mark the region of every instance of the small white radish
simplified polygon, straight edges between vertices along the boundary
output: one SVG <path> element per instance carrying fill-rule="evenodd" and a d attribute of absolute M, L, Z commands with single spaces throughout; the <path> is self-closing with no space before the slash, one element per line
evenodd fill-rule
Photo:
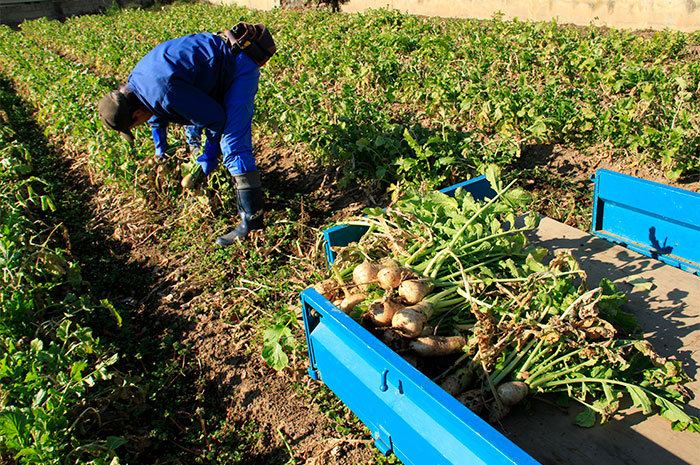
<path fill-rule="evenodd" d="M 433 285 L 431 281 L 427 279 L 414 279 L 402 281 L 398 288 L 399 296 L 401 297 L 410 305 L 418 303 L 433 290 Z"/>
<path fill-rule="evenodd" d="M 381 266 L 370 262 L 366 261 L 358 265 L 357 265 L 353 271 L 353 282 L 361 288 L 359 289 L 366 289 L 366 285 L 377 281 L 377 274 Z"/>
<path fill-rule="evenodd" d="M 313 289 L 315 290 L 325 298 L 330 301 L 333 301 L 337 295 L 338 289 L 338 282 L 334 279 L 330 278 L 319 282 L 313 285 Z"/>
<path fill-rule="evenodd" d="M 415 353 L 421 356 L 427 357 L 448 355 L 460 352 L 467 342 L 465 338 L 461 336 L 424 336 L 411 341 L 409 345 L 410 349 Z"/>
<path fill-rule="evenodd" d="M 405 337 L 412 338 L 418 337 L 422 332 L 428 320 L 433 315 L 433 305 L 427 301 L 423 301 L 414 305 L 403 308 L 394 315 L 391 323 L 393 328 L 402 333 Z"/>
<path fill-rule="evenodd" d="M 511 382 L 507 382 L 500 384 L 497 388 L 497 393 L 502 403 L 507 406 L 510 407 L 522 401 L 529 393 L 529 388 L 526 383 L 519 381 L 513 381 Z"/>
<path fill-rule="evenodd" d="M 473 412 L 478 415 L 482 412 L 485 405 L 485 401 L 482 393 L 480 389 L 472 389 L 464 392 L 455 398 Z"/>
<path fill-rule="evenodd" d="M 465 391 L 465 390 L 473 380 L 474 376 L 473 370 L 466 368 L 461 368 L 445 378 L 440 384 L 440 385 L 446 392 L 455 397 Z"/>
<path fill-rule="evenodd" d="M 388 328 L 382 332 L 381 339 L 384 344 L 391 349 L 396 352 L 403 353 L 406 349 L 409 341 L 398 332 L 391 328 Z"/>
<path fill-rule="evenodd" d="M 388 297 L 383 297 L 377 300 L 376 300 L 369 305 L 366 317 L 374 326 L 389 326 L 395 313 L 399 311 L 402 307 L 401 304 Z"/>
<path fill-rule="evenodd" d="M 377 274 L 377 279 L 380 286 L 381 287 L 386 290 L 392 290 L 396 288 L 400 285 L 402 277 L 402 273 L 400 268 L 396 267 L 386 267 L 379 270 Z"/>
<path fill-rule="evenodd" d="M 344 313 L 348 314 L 352 311 L 355 306 L 366 299 L 367 297 L 365 294 L 361 293 L 359 294 L 351 294 L 342 300 L 338 308 Z"/>

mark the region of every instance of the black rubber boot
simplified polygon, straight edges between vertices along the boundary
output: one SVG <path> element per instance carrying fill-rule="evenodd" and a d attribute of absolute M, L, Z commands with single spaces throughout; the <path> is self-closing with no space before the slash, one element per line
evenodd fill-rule
<path fill-rule="evenodd" d="M 224 247 L 232 245 L 237 240 L 245 239 L 251 230 L 263 229 L 264 225 L 263 211 L 264 203 L 259 174 L 258 171 L 235 176 L 238 210 L 241 221 L 234 230 L 223 236 L 216 238 L 216 244 Z"/>

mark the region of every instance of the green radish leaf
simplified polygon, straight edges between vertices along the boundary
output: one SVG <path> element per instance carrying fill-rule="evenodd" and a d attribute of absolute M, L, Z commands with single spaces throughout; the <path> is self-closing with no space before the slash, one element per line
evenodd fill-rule
<path fill-rule="evenodd" d="M 18 449 L 26 440 L 26 428 L 29 423 L 29 418 L 25 411 L 13 406 L 7 406 L 0 414 L 0 432 L 4 436 L 6 444 Z"/>
<path fill-rule="evenodd" d="M 50 196 L 46 195 L 42 195 L 40 199 L 41 201 L 41 207 L 43 211 L 49 211 L 55 212 L 56 209 L 53 201 Z"/>
<path fill-rule="evenodd" d="M 570 402 L 570 395 L 564 394 L 562 392 L 562 394 L 556 397 L 555 402 L 557 405 L 563 408 L 567 408 L 569 406 Z"/>
<path fill-rule="evenodd" d="M 671 181 L 675 181 L 678 180 L 683 173 L 684 171 L 683 167 L 678 167 L 674 169 L 669 169 L 665 171 L 665 177 Z"/>
<path fill-rule="evenodd" d="M 541 263 L 541 257 L 538 261 L 538 255 L 531 252 L 528 255 L 526 259 L 526 264 L 529 269 L 533 272 L 543 272 L 547 271 L 547 267 Z"/>
<path fill-rule="evenodd" d="M 109 451 L 113 451 L 117 449 L 119 447 L 127 443 L 128 441 L 122 437 L 108 436 L 106 440 L 106 447 L 107 447 Z"/>
<path fill-rule="evenodd" d="M 278 371 L 288 366 L 288 357 L 285 353 L 281 345 L 277 343 L 273 343 L 275 344 L 264 345 L 262 351 L 262 356 L 266 363 L 272 368 Z"/>
<path fill-rule="evenodd" d="M 605 395 L 608 402 L 612 402 L 616 399 L 611 388 L 609 384 L 607 383 L 602 383 L 602 387 Z"/>
<path fill-rule="evenodd" d="M 576 415 L 576 424 L 581 427 L 588 428 L 593 427 L 596 423 L 596 415 L 595 411 L 587 407 L 585 410 Z"/>
<path fill-rule="evenodd" d="M 521 207 L 527 205 L 532 201 L 532 197 L 529 193 L 524 190 L 519 188 L 514 188 L 503 194 L 503 198 L 510 206 L 514 208 Z"/>
<path fill-rule="evenodd" d="M 644 414 L 650 414 L 652 411 L 652 406 L 651 402 L 649 398 L 644 390 L 636 386 L 629 386 L 628 391 L 633 402 L 635 407 L 641 408 Z"/>
<path fill-rule="evenodd" d="M 77 361 L 73 363 L 70 374 L 71 378 L 75 381 L 80 381 L 82 378 L 82 371 L 86 368 L 87 364 L 87 362 L 83 360 L 79 361 Z"/>
<path fill-rule="evenodd" d="M 692 417 L 688 415 L 676 404 L 667 400 L 662 397 L 656 397 L 655 402 L 661 409 L 660 414 L 665 418 L 671 421 L 674 429 L 684 429 L 691 428 L 691 430 L 700 432 L 700 423 L 696 417 Z"/>
<path fill-rule="evenodd" d="M 531 214 L 526 215 L 524 219 L 525 223 L 525 227 L 529 229 L 535 229 L 539 225 L 540 219 L 539 215 L 538 215 L 534 213 L 529 213 Z"/>
<path fill-rule="evenodd" d="M 32 404 L 32 408 L 36 408 L 43 404 L 43 403 L 46 398 L 48 393 L 45 389 L 39 389 L 34 398 Z"/>
<path fill-rule="evenodd" d="M 499 192 L 502 190 L 502 183 L 500 179 L 501 169 L 496 165 L 489 165 L 485 171 L 486 178 L 494 191 Z"/>
<path fill-rule="evenodd" d="M 276 325 L 264 331 L 264 339 L 262 351 L 262 356 L 266 363 L 272 368 L 278 371 L 284 368 L 288 365 L 288 357 L 284 351 L 291 348 L 291 345 L 294 339 L 290 329 L 286 326 L 282 325 Z"/>
<path fill-rule="evenodd" d="M 107 299 L 102 299 L 101 302 L 102 305 L 107 308 L 115 319 L 119 328 L 122 326 L 122 318 L 112 303 Z"/>

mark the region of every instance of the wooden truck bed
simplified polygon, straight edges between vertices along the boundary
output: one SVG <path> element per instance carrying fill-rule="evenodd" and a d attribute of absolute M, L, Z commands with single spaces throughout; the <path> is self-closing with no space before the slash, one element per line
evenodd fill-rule
<path fill-rule="evenodd" d="M 559 249 L 570 249 L 586 272 L 589 288 L 596 287 L 602 278 L 607 278 L 617 284 L 627 295 L 630 300 L 623 308 L 635 315 L 648 338 L 660 355 L 681 361 L 687 373 L 694 381 L 687 385 L 694 395 L 688 410 L 691 415 L 700 417 L 700 382 L 697 377 L 700 364 L 700 277 L 545 217 L 538 229 L 530 234 L 529 240 L 553 252 Z M 552 403 L 534 398 L 530 411 L 523 407 L 512 411 L 497 428 L 504 435 L 542 464 L 626 464 L 643 465 L 700 464 L 700 434 L 687 432 L 672 431 L 669 421 L 659 416 L 648 418 L 637 411 L 628 409 L 608 423 L 590 428 L 581 428 L 575 425 L 574 417 L 582 409 L 574 403 L 565 411 Z"/>

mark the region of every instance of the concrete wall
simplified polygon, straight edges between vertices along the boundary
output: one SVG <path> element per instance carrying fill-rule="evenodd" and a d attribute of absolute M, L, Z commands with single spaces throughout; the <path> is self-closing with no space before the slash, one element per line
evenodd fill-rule
<path fill-rule="evenodd" d="M 350 0 L 342 5 L 342 12 L 361 12 L 368 8 L 387 8 L 418 15 L 487 19 L 501 11 L 506 19 L 518 18 L 522 20 L 547 21 L 555 18 L 561 23 L 606 26 L 629 29 L 662 29 L 666 28 L 689 32 L 700 30 L 700 0 Z M 44 17 L 59 19 L 69 16 L 97 11 L 108 7 L 114 3 L 119 4 L 135 3 L 144 4 L 152 3 L 153 0 L 123 0 L 115 2 L 111 0 L 0 0 L 0 23 L 5 24 L 17 24 L 23 20 Z M 252 8 L 267 10 L 284 5 L 303 5 L 304 0 L 209 0 L 213 3 L 224 4 L 235 4 Z M 316 0 L 307 2 L 315 5 Z"/>
<path fill-rule="evenodd" d="M 467 17 L 483 19 L 489 18 L 496 12 L 502 12 L 506 19 L 516 18 L 537 21 L 546 21 L 556 18 L 558 22 L 585 25 L 591 24 L 629 29 L 662 29 L 667 28 L 689 32 L 700 30 L 700 0 L 504 0 L 351 0 L 341 8 L 347 12 L 357 12 L 369 8 L 384 6 L 404 12 L 423 15 L 450 17 Z"/>
<path fill-rule="evenodd" d="M 280 0 L 209 0 L 210 3 L 217 4 L 234 4 L 251 8 L 262 10 L 269 10 L 276 7 L 280 6 Z"/>
<path fill-rule="evenodd" d="M 688 32 L 700 30 L 700 0 L 350 0 L 342 5 L 342 11 L 350 13 L 363 11 L 368 8 L 387 8 L 418 15 L 488 19 L 498 12 L 502 12 L 505 19 L 517 18 L 522 20 L 547 21 L 554 19 L 561 23 L 568 23 L 586 26 L 590 24 L 627 29 L 671 29 Z M 269 9 L 284 4 L 304 3 L 298 0 L 214 0 L 218 3 L 232 3 L 258 9 Z M 317 0 L 312 0 L 308 3 L 315 4 Z"/>
<path fill-rule="evenodd" d="M 153 0 L 124 0 L 120 1 L 112 0 L 0 0 L 0 23 L 13 26 L 18 24 L 25 20 L 30 20 L 45 17 L 49 19 L 63 19 L 71 16 L 89 13 L 93 13 L 108 8 L 113 5 L 120 6 L 124 6 L 130 4 L 153 4 Z"/>

